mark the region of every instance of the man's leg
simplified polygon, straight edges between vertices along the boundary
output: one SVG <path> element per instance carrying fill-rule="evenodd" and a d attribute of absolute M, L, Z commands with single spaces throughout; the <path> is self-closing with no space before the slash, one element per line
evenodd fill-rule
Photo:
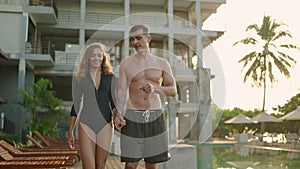
<path fill-rule="evenodd" d="M 143 138 L 143 125 L 142 123 L 138 123 L 138 120 L 133 119 L 133 121 L 127 118 L 127 116 L 133 117 L 137 117 L 139 116 L 143 117 L 142 114 L 134 112 L 133 110 L 127 110 L 125 117 L 124 117 L 126 121 L 126 125 L 121 129 L 121 162 L 126 162 L 125 167 L 125 169 L 136 169 L 138 165 L 138 162 L 142 159 L 143 155 L 143 145 L 144 147 Z"/>
<path fill-rule="evenodd" d="M 157 164 L 149 163 L 145 162 L 146 169 L 157 169 Z"/>
<path fill-rule="evenodd" d="M 125 167 L 125 169 L 136 169 L 138 165 L 138 162 L 126 162 Z"/>

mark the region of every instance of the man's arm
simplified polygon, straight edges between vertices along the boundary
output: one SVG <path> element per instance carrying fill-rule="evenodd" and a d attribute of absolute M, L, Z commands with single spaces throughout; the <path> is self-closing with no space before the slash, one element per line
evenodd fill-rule
<path fill-rule="evenodd" d="M 126 67 L 126 59 L 122 61 L 119 68 L 119 80 L 117 93 L 116 102 L 116 109 L 114 112 L 114 120 L 115 126 L 119 131 L 126 123 L 122 116 L 122 112 L 124 112 L 126 102 L 127 84 L 127 79 L 125 67 Z"/>
<path fill-rule="evenodd" d="M 162 74 L 163 80 L 163 85 L 157 85 L 153 86 L 154 88 L 154 92 L 161 94 L 166 96 L 175 97 L 177 93 L 176 84 L 174 76 L 173 76 L 171 68 L 169 64 L 166 60 L 163 60 L 163 76 Z"/>

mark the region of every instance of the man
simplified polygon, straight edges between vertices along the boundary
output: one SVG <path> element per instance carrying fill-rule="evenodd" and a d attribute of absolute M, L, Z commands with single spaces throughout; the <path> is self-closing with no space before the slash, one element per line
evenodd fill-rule
<path fill-rule="evenodd" d="M 160 95 L 174 97 L 176 94 L 176 85 L 171 68 L 167 60 L 154 55 L 150 52 L 149 45 L 151 38 L 149 28 L 145 25 L 135 25 L 130 30 L 130 39 L 132 47 L 136 50 L 135 54 L 122 60 L 119 69 L 119 86 L 117 94 L 117 107 L 118 111 L 115 112 L 115 125 L 117 129 L 121 130 L 121 161 L 126 162 L 125 169 L 134 169 L 138 167 L 138 162 L 144 158 L 146 169 L 157 169 L 157 163 L 166 161 L 170 159 L 168 151 L 168 135 L 166 121 L 162 109 Z M 125 107 L 126 107 L 126 111 L 125 115 L 122 113 Z"/>

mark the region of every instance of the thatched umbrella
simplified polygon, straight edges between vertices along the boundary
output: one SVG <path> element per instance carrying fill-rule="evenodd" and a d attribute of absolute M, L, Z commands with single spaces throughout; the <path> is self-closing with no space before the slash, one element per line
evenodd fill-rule
<path fill-rule="evenodd" d="M 300 105 L 297 109 L 285 115 L 280 118 L 282 120 L 300 120 Z"/>
<path fill-rule="evenodd" d="M 238 114 L 240 115 L 234 116 L 234 117 L 230 119 L 225 121 L 224 123 L 229 124 L 240 124 L 249 123 L 253 123 L 249 117 L 242 114 Z"/>
<path fill-rule="evenodd" d="M 282 122 L 282 120 L 278 118 L 275 117 L 275 116 L 268 114 L 264 112 L 262 112 L 252 118 L 250 119 L 255 123 L 261 123 L 261 134 L 264 130 L 264 123 L 267 122 Z"/>
<path fill-rule="evenodd" d="M 253 122 L 249 117 L 242 114 L 238 114 L 240 115 L 234 116 L 234 117 L 230 119 L 225 121 L 224 123 L 227 124 L 240 124 L 240 126 L 243 124 L 253 123 Z M 240 129 L 241 131 L 241 128 Z"/>

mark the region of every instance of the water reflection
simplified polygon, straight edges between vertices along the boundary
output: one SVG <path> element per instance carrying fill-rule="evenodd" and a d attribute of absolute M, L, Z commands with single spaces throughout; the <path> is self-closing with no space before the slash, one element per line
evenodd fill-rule
<path fill-rule="evenodd" d="M 225 163 L 229 164 L 231 164 L 229 165 L 236 167 L 234 168 L 248 169 L 252 168 L 257 165 L 261 163 L 260 162 L 256 162 L 244 161 L 229 161 Z"/>
<path fill-rule="evenodd" d="M 300 169 L 300 152 L 295 152 L 279 150 L 275 150 L 265 149 L 262 147 L 259 148 L 255 147 L 248 147 L 245 145 L 219 145 L 204 144 L 197 145 L 197 165 L 198 169 L 266 169 L 270 168 L 275 169 Z"/>

